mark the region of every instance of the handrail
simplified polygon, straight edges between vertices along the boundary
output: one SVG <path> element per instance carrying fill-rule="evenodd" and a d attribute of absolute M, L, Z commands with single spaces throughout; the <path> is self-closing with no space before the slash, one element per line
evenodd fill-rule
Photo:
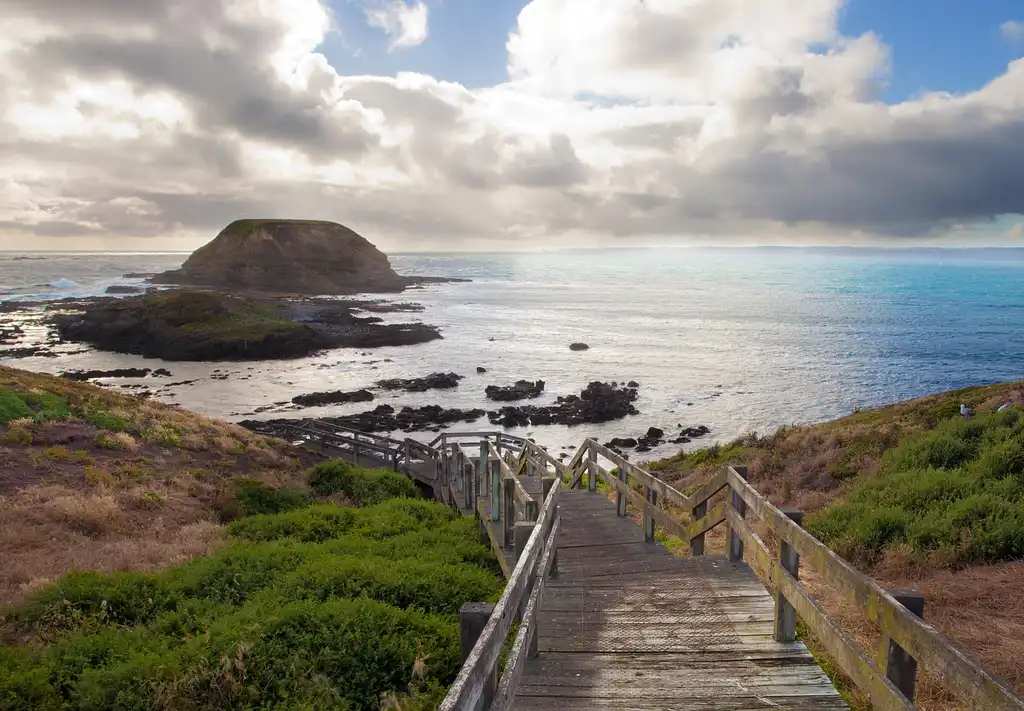
<path fill-rule="evenodd" d="M 917 663 L 933 671 L 942 682 L 974 707 L 988 711 L 1024 711 L 1024 702 L 1003 682 L 996 680 L 889 592 L 850 565 L 800 526 L 801 512 L 779 510 L 745 480 L 745 467 L 724 467 L 689 497 L 596 441 L 587 439 L 567 467 L 571 486 L 581 485 L 585 473 L 589 489 L 593 492 L 599 479 L 615 490 L 619 516 L 625 516 L 630 502 L 643 513 L 645 539 L 653 539 L 655 522 L 689 543 L 691 555 L 703 555 L 706 533 L 727 521 L 729 558 L 735 562 L 746 561 L 769 590 L 777 597 L 774 637 L 780 641 L 795 641 L 797 616 L 805 623 L 843 670 L 869 698 L 877 711 L 905 711 L 913 709 L 914 679 Z M 848 637 L 797 579 L 800 562 L 810 566 L 841 589 L 846 599 L 881 630 L 884 642 L 877 662 Z M 773 555 L 746 518 L 753 514 L 781 542 L 779 555 Z M 690 514 L 690 524 L 679 523 L 658 503 L 661 499 Z M 616 474 L 598 463 L 598 455 L 616 465 Z M 631 481 L 642 489 L 642 494 L 631 486 Z M 724 489 L 728 495 L 724 500 L 718 496 Z"/>
<path fill-rule="evenodd" d="M 517 557 L 517 562 L 501 596 L 459 673 L 437 711 L 463 711 L 476 708 L 489 692 L 486 686 L 496 671 L 500 653 L 514 621 L 522 615 L 524 599 L 531 599 L 543 572 L 537 564 L 543 560 L 542 554 L 550 551 L 546 564 L 550 565 L 555 550 L 554 543 L 555 537 L 547 529 L 553 529 L 557 512 L 556 503 L 560 487 L 555 479 L 543 502 L 536 522 L 528 524 L 531 532 Z M 505 684 L 506 694 L 514 694 L 516 679 L 515 677 Z M 526 625 L 528 634 L 535 625 L 531 618 Z"/>
<path fill-rule="evenodd" d="M 847 600 L 853 604 L 894 643 L 925 667 L 929 667 L 958 694 L 981 709 L 996 711 L 1024 709 L 1024 703 L 1003 683 L 995 679 L 953 646 L 952 642 L 909 610 L 887 591 L 851 566 L 757 492 L 733 466 L 726 469 L 729 486 L 735 495 L 729 514 L 730 527 L 746 542 L 753 542 L 758 563 L 754 567 L 770 583 L 775 583 L 788 603 L 794 606 L 811 629 L 835 657 L 837 662 L 859 685 L 864 684 L 873 704 L 879 709 L 902 709 L 907 700 L 892 684 L 882 684 L 878 679 L 888 680 L 878 666 L 885 668 L 888 660 L 880 659 L 877 666 L 856 644 L 836 635 L 827 614 L 819 609 L 805 589 L 763 546 L 743 519 L 746 513 L 756 513 L 764 525 L 797 554 L 801 560 L 818 570 L 841 589 Z"/>

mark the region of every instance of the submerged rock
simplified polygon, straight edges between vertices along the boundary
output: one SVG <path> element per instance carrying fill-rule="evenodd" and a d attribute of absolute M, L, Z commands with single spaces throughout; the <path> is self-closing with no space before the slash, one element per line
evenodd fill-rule
<path fill-rule="evenodd" d="M 573 343 L 568 347 L 573 351 L 584 351 L 590 348 L 588 344 L 580 342 Z"/>
<path fill-rule="evenodd" d="M 124 369 L 100 370 L 78 371 L 65 371 L 61 373 L 61 377 L 74 381 L 83 382 L 99 378 L 142 378 L 153 373 L 149 368 L 126 368 Z"/>
<path fill-rule="evenodd" d="M 545 387 L 545 382 L 541 380 L 536 381 L 520 380 L 510 386 L 500 386 L 490 385 L 485 388 L 485 393 L 488 398 L 495 401 L 511 401 L 536 398 L 540 396 L 543 392 Z"/>
<path fill-rule="evenodd" d="M 378 381 L 375 385 L 385 390 L 402 390 L 406 392 L 423 392 L 433 389 L 448 389 L 457 387 L 463 376 L 457 374 L 453 373 L 435 373 L 421 378 L 405 379 L 396 378 Z"/>
<path fill-rule="evenodd" d="M 362 389 L 354 391 L 330 391 L 305 394 L 294 397 L 291 403 L 305 407 L 309 407 L 358 402 L 369 402 L 375 398 L 369 390 Z"/>

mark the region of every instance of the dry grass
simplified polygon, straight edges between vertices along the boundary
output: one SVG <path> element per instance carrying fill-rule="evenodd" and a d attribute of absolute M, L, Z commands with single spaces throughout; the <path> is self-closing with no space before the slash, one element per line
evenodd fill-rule
<path fill-rule="evenodd" d="M 5 564 L 0 570 L 0 605 L 13 603 L 34 589 L 73 569 L 107 571 L 152 570 L 210 552 L 221 540 L 221 527 L 204 505 L 180 492 L 162 490 L 163 503 L 157 510 L 148 504 L 147 490 L 128 489 L 117 491 L 82 492 L 55 486 L 36 486 L 19 491 L 15 496 L 0 497 L 0 509 L 6 513 L 0 520 L 0 539 L 3 543 Z"/>
<path fill-rule="evenodd" d="M 215 421 L 167 406 L 59 378 L 0 367 L 0 387 L 54 394 L 66 399 L 75 418 L 37 423 L 25 418 L 0 427 L 0 465 L 6 473 L 0 479 L 0 543 L 4 564 L 0 569 L 0 605 L 16 602 L 33 589 L 73 569 L 105 571 L 153 570 L 210 552 L 221 540 L 218 505 L 236 477 L 254 478 L 274 487 L 304 487 L 306 469 L 314 460 L 283 442 L 259 436 L 232 424 Z M 129 431 L 100 430 L 86 419 L 98 411 L 111 422 L 125 422 Z"/>

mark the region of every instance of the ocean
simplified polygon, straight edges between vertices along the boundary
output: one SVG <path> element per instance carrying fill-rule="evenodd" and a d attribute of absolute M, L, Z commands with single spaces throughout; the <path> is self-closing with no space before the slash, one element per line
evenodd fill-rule
<path fill-rule="evenodd" d="M 655 248 L 504 254 L 398 254 L 391 261 L 400 273 L 469 278 L 471 283 L 432 285 L 390 299 L 423 304 L 424 313 L 386 315 L 392 321 L 422 320 L 442 328 L 445 339 L 427 344 L 362 351 L 340 350 L 301 360 L 236 363 L 172 363 L 64 346 L 61 358 L 5 359 L 4 364 L 46 372 L 135 366 L 171 369 L 174 382 L 197 381 L 170 388 L 158 398 L 224 419 L 339 415 L 369 409 L 367 404 L 306 409 L 297 413 L 251 415 L 255 409 L 306 392 L 369 387 L 378 379 L 453 371 L 466 377 L 457 389 L 416 394 L 383 393 L 376 404 L 489 408 L 483 387 L 523 379 L 547 381 L 546 395 L 532 403 L 545 404 L 564 394 L 577 393 L 591 380 L 639 381 L 638 415 L 612 423 L 571 428 L 556 426 L 511 430 L 554 448 L 575 446 L 585 437 L 638 436 L 654 425 L 671 433 L 677 426 L 708 425 L 713 433 L 700 442 L 724 441 L 754 430 L 766 434 L 783 425 L 811 423 L 933 392 L 1000 381 L 1024 379 L 1024 249 Z M 180 266 L 186 254 L 4 254 L 0 254 L 0 300 L 36 300 L 100 294 L 111 284 L 137 283 L 122 274 L 159 271 Z M 571 352 L 568 344 L 578 341 L 591 345 L 588 351 Z M 671 454 L 679 448 L 668 444 L 647 456 Z"/>

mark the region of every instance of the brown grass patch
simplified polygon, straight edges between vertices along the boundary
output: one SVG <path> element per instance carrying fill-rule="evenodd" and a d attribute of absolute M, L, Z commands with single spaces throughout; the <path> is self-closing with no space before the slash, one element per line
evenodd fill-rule
<path fill-rule="evenodd" d="M 284 442 L 254 435 L 236 425 L 219 422 L 150 401 L 141 400 L 86 384 L 0 366 L 0 386 L 23 390 L 45 391 L 66 398 L 75 418 L 57 422 L 16 421 L 0 429 L 0 465 L 5 473 L 0 479 L 0 542 L 4 565 L 0 567 L 0 605 L 16 602 L 31 590 L 73 569 L 105 571 L 152 570 L 208 553 L 222 538 L 217 501 L 236 478 L 255 478 L 273 486 L 304 486 L 306 469 L 320 459 Z M 102 431 L 85 420 L 98 411 L 128 423 L 129 432 Z"/>

